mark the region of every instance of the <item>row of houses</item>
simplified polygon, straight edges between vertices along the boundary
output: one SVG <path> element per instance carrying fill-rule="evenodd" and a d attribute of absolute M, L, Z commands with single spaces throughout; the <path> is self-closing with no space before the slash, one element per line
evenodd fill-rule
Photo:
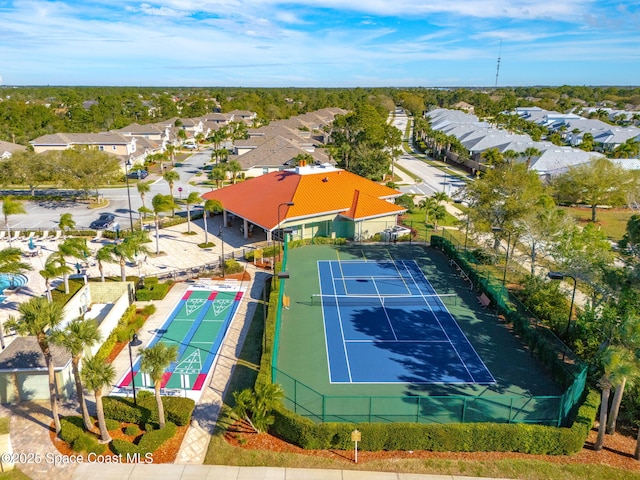
<path fill-rule="evenodd" d="M 567 146 L 559 146 L 547 141 L 534 141 L 528 134 L 517 134 L 497 127 L 485 121 L 481 121 L 477 116 L 457 110 L 435 109 L 426 113 L 432 129 L 457 138 L 468 151 L 472 163 L 479 165 L 483 151 L 494 148 L 503 153 L 510 151 L 518 153 L 517 162 L 527 162 L 532 170 L 536 171 L 542 176 L 552 176 L 562 173 L 572 166 L 587 163 L 596 158 L 605 157 L 601 152 L 587 152 L 574 146 L 582 142 L 577 140 L 580 132 L 595 131 L 586 129 L 586 125 L 593 127 L 598 123 L 602 129 L 597 133 L 597 138 L 607 141 L 607 148 L 613 148 L 631 138 L 640 139 L 640 130 L 635 127 L 616 127 L 597 120 L 574 119 L 572 114 L 567 114 L 562 117 L 555 116 L 553 112 L 543 111 L 537 107 L 527 109 L 517 109 L 514 113 L 528 120 L 543 124 L 552 130 L 556 128 L 566 133 L 569 127 L 560 128 L 566 122 L 572 122 L 571 132 L 575 143 Z M 638 161 L 622 159 L 615 161 L 623 166 L 634 169 Z M 627 132 L 623 135 L 617 131 L 623 129 Z M 579 125 L 585 129 L 580 130 Z M 628 132 L 632 128 L 636 130 Z M 533 156 L 530 152 L 536 152 Z M 455 158 L 450 154 L 450 158 Z"/>
<path fill-rule="evenodd" d="M 226 142 L 222 145 L 229 150 L 228 161 L 237 160 L 246 177 L 257 176 L 292 166 L 296 157 L 305 156 L 310 163 L 321 164 L 333 163 L 321 147 L 327 144 L 329 134 L 325 131 L 337 115 L 346 114 L 345 110 L 338 108 L 327 108 L 286 119 L 275 121 L 268 125 L 253 128 L 258 117 L 255 112 L 237 110 L 227 113 L 212 113 L 196 118 L 183 119 L 172 118 L 165 121 L 142 125 L 135 123 L 119 129 L 97 133 L 59 133 L 44 135 L 29 142 L 36 153 L 80 147 L 89 147 L 112 154 L 133 165 L 142 163 L 151 154 L 165 152 L 169 145 L 178 146 L 188 144 L 195 145 L 198 139 L 208 138 L 222 128 L 241 124 L 245 126 L 248 138 Z M 0 158 L 8 158 L 17 151 L 26 150 L 25 146 L 0 141 Z"/>
<path fill-rule="evenodd" d="M 612 125 L 601 120 L 588 118 L 572 113 L 563 113 L 545 110 L 538 107 L 518 107 L 512 113 L 528 121 L 547 128 L 552 132 L 560 133 L 564 141 L 574 147 L 582 143 L 586 134 L 592 135 L 594 148 L 603 152 L 610 152 L 623 143 L 631 139 L 640 139 L 640 128 L 632 125 L 626 126 Z M 611 115 L 620 115 L 619 111 L 613 111 L 607 108 Z M 584 112 L 597 111 L 593 109 L 586 109 Z"/>

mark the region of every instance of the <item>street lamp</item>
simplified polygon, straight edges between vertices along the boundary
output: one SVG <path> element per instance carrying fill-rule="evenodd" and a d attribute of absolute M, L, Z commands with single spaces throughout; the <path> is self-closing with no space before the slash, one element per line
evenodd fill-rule
<path fill-rule="evenodd" d="M 134 403 L 137 407 L 136 391 L 135 386 L 135 373 L 133 369 L 132 347 L 136 347 L 141 345 L 143 343 L 138 338 L 137 334 L 134 333 L 131 340 L 128 345 L 130 362 L 131 373 L 132 377 L 131 376 L 133 395 Z"/>
<path fill-rule="evenodd" d="M 294 202 L 283 202 L 278 205 L 277 212 L 277 218 L 278 220 L 277 227 L 280 228 L 280 207 L 284 206 L 288 206 L 289 207 L 294 206 Z M 280 248 L 278 251 L 278 261 L 280 261 Z M 274 269 L 275 267 L 275 248 L 274 250 Z"/>
<path fill-rule="evenodd" d="M 221 225 L 219 230 L 221 245 L 221 262 L 222 278 L 226 277 L 225 276 L 225 268 L 224 247 L 223 233 L 224 225 L 224 215 L 223 217 L 223 221 Z"/>
<path fill-rule="evenodd" d="M 129 210 L 130 224 L 131 232 L 133 233 L 134 228 L 133 227 L 133 221 L 131 201 L 129 179 L 129 171 L 128 167 L 131 166 L 131 161 L 126 159 L 125 164 L 125 177 L 127 189 L 128 205 Z"/>
<path fill-rule="evenodd" d="M 572 315 L 575 296 L 577 284 L 577 279 L 573 276 L 565 273 L 559 272 L 554 272 L 550 271 L 547 275 L 549 279 L 556 280 L 563 280 L 567 277 L 573 279 L 573 289 L 570 306 L 569 316 L 566 330 L 565 335 L 568 335 L 570 327 Z"/>

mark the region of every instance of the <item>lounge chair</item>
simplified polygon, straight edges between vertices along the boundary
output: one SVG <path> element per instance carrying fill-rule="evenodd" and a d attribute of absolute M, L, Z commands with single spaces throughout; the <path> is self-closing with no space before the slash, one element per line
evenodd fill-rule
<path fill-rule="evenodd" d="M 6 233 L 6 231 L 2 230 L 0 232 L 0 240 L 4 240 Z"/>

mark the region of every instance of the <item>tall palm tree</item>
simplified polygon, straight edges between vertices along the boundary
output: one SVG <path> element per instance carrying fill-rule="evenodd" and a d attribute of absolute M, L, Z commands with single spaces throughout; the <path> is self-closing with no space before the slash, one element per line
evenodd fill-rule
<path fill-rule="evenodd" d="M 63 279 L 64 281 L 65 293 L 69 295 L 69 286 L 68 275 L 72 270 L 64 268 L 66 265 L 66 257 L 71 257 L 75 259 L 86 259 L 90 253 L 86 243 L 86 239 L 82 238 L 68 238 L 58 245 L 58 251 L 52 255 L 62 268 Z"/>
<path fill-rule="evenodd" d="M 174 210 L 178 208 L 173 197 L 169 195 L 156 194 L 152 200 L 152 204 L 155 220 L 156 246 L 156 254 L 159 254 L 159 214 L 162 213 Z"/>
<path fill-rule="evenodd" d="M 169 145 L 166 145 L 165 150 L 166 153 L 169 157 L 171 161 L 172 165 L 175 165 L 175 153 L 176 149 L 175 145 L 171 144 L 167 144 Z M 165 170 L 161 167 L 161 171 Z"/>
<path fill-rule="evenodd" d="M 145 200 L 145 195 L 150 192 L 151 188 L 151 185 L 152 181 L 146 181 L 142 182 L 138 182 L 136 186 L 142 202 L 142 207 L 146 209 Z M 144 214 L 143 218 L 147 219 L 146 218 L 146 212 L 145 214 L 143 209 L 142 211 Z M 142 227 L 142 222 L 141 224 L 141 229 Z"/>
<path fill-rule="evenodd" d="M 235 184 L 238 173 L 241 172 L 242 168 L 238 161 L 234 160 L 232 161 L 227 163 L 227 171 L 231 172 L 232 178 L 232 183 Z"/>
<path fill-rule="evenodd" d="M 52 279 L 63 275 L 63 274 L 71 272 L 72 270 L 66 263 L 62 264 L 58 261 L 58 254 L 54 253 L 47 258 L 43 269 L 38 272 L 44 278 L 47 298 L 50 302 L 53 300 L 50 287 Z"/>
<path fill-rule="evenodd" d="M 150 253 L 145 244 L 148 239 L 146 231 L 136 231 L 124 238 L 122 242 L 118 244 L 112 244 L 106 245 L 100 249 L 102 251 L 101 256 L 106 262 L 119 263 L 121 270 L 121 281 L 126 281 L 126 261 L 134 261 L 139 253 Z"/>
<path fill-rule="evenodd" d="M 103 262 L 111 262 L 113 257 L 112 252 L 111 245 L 106 245 L 96 251 L 95 256 L 98 266 L 101 278 L 101 282 L 105 282 L 104 269 Z"/>
<path fill-rule="evenodd" d="M 71 321 L 64 329 L 55 331 L 52 336 L 53 342 L 66 348 L 72 356 L 72 370 L 76 386 L 77 399 L 80 406 L 86 431 L 91 431 L 93 426 L 91 420 L 86 403 L 79 368 L 80 362 L 86 349 L 95 346 L 101 339 L 101 334 L 98 328 L 97 322 L 93 320 L 85 320 L 80 317 Z"/>
<path fill-rule="evenodd" d="M 532 158 L 536 157 L 541 155 L 541 151 L 538 149 L 534 147 L 527 147 L 522 153 L 522 154 L 526 159 L 527 170 L 530 167 Z"/>
<path fill-rule="evenodd" d="M 513 150 L 507 150 L 503 152 L 503 158 L 509 163 L 514 163 L 515 161 L 520 155 L 519 153 Z"/>
<path fill-rule="evenodd" d="M 198 192 L 190 192 L 188 196 L 183 200 L 183 203 L 186 204 L 188 232 L 190 235 L 191 231 L 191 226 L 190 205 L 198 204 L 203 201 Z"/>
<path fill-rule="evenodd" d="M 220 188 L 220 183 L 226 179 L 226 173 L 227 171 L 224 165 L 215 165 L 209 174 L 209 179 L 216 182 L 216 188 Z"/>
<path fill-rule="evenodd" d="M 176 181 L 180 179 L 179 173 L 175 170 L 171 170 L 164 173 L 163 176 L 164 180 L 169 184 L 170 195 L 172 199 L 176 199 L 173 192 L 173 188 Z M 172 208 L 172 217 L 175 216 L 175 208 Z"/>
<path fill-rule="evenodd" d="M 13 276 L 20 274 L 31 269 L 31 267 L 28 263 L 21 261 L 23 252 L 18 248 L 10 248 L 12 247 L 0 250 L 0 274 L 7 274 L 10 278 L 10 285 L 13 286 Z"/>
<path fill-rule="evenodd" d="M 60 229 L 64 232 L 65 238 L 68 234 L 69 230 L 75 229 L 76 222 L 74 221 L 71 213 L 64 213 L 60 215 L 59 225 Z"/>
<path fill-rule="evenodd" d="M 110 364 L 106 363 L 98 357 L 92 357 L 86 359 L 83 363 L 83 367 L 81 371 L 81 376 L 86 388 L 94 392 L 98 422 L 100 431 L 101 439 L 102 443 L 107 443 L 112 440 L 107 429 L 104 414 L 102 399 L 102 389 L 112 384 L 115 378 L 115 368 Z"/>
<path fill-rule="evenodd" d="M 208 235 L 207 220 L 207 216 L 208 212 L 219 212 L 223 211 L 223 207 L 221 202 L 217 200 L 212 200 L 210 199 L 205 201 L 203 208 L 204 212 L 203 219 L 205 235 L 205 243 L 208 243 Z"/>
<path fill-rule="evenodd" d="M 505 162 L 504 157 L 502 153 L 496 148 L 490 148 L 482 152 L 481 157 L 486 164 L 490 166 L 496 166 Z"/>
<path fill-rule="evenodd" d="M 14 215 L 21 214 L 25 214 L 26 211 L 21 201 L 17 200 L 10 196 L 3 197 L 2 206 L 2 211 L 4 218 L 10 247 L 12 241 L 11 236 L 11 232 L 9 222 L 9 216 Z"/>
<path fill-rule="evenodd" d="M 178 348 L 176 344 L 168 345 L 160 341 L 153 346 L 140 350 L 141 362 L 141 370 L 148 373 L 154 384 L 154 390 L 157 404 L 160 429 L 165 427 L 165 419 L 164 410 L 160 393 L 161 385 L 164 373 L 171 363 L 176 361 L 178 356 Z"/>
<path fill-rule="evenodd" d="M 52 355 L 49 342 L 49 331 L 57 327 L 63 319 L 63 306 L 58 303 L 49 302 L 45 297 L 35 297 L 20 305 L 18 309 L 20 315 L 17 319 L 12 317 L 6 324 L 6 328 L 15 330 L 20 336 L 34 336 L 43 354 L 48 373 L 48 378 L 51 410 L 57 434 L 61 428 L 59 417 L 57 398 L 57 386 Z"/>

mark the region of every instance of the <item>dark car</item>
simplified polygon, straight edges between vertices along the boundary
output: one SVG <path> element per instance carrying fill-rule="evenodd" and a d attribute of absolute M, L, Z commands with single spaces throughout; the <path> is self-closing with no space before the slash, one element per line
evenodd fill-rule
<path fill-rule="evenodd" d="M 129 173 L 129 177 L 135 179 L 143 179 L 147 177 L 149 175 L 147 170 L 140 169 L 142 170 L 136 170 L 132 171 Z"/>
<path fill-rule="evenodd" d="M 115 224 L 115 215 L 107 213 L 101 213 L 99 218 L 91 223 L 89 228 L 95 230 L 100 230 L 107 229 L 111 227 Z"/>

